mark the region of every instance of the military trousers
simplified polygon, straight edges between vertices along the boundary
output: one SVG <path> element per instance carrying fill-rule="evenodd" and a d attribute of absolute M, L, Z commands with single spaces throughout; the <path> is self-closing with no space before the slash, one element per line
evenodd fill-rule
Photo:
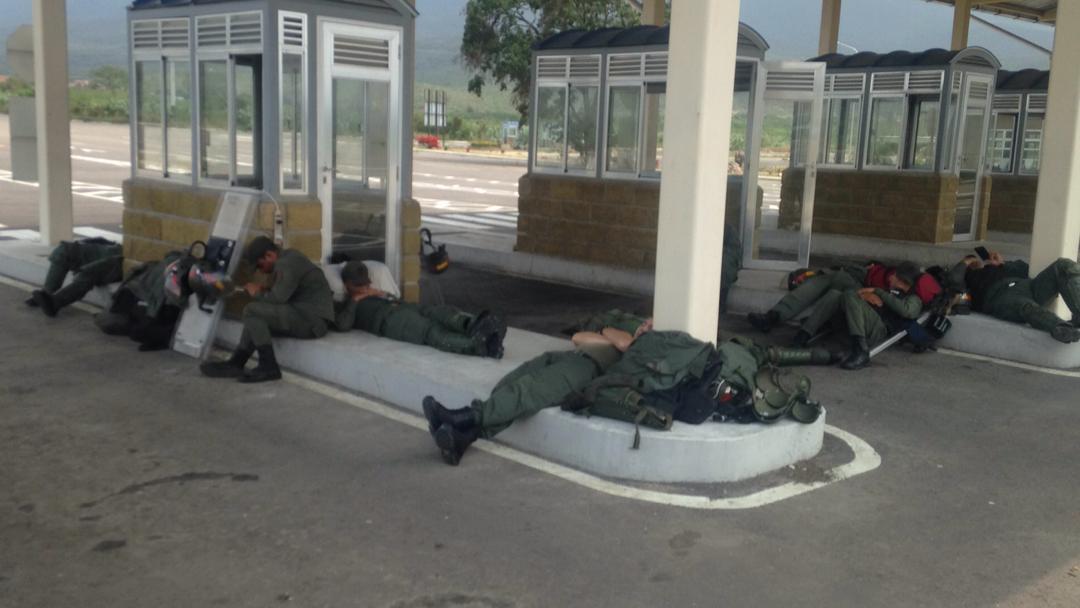
<path fill-rule="evenodd" d="M 786 295 L 771 309 L 778 314 L 780 322 L 789 321 L 831 294 L 834 301 L 830 311 L 817 316 L 817 309 L 807 321 L 815 330 L 807 329 L 804 323 L 804 329 L 812 334 L 836 314 L 838 298 L 845 290 L 862 288 L 866 270 L 855 267 L 846 267 L 840 270 L 832 270 L 824 274 L 811 277 Z M 810 321 L 815 316 L 824 317 Z"/>
<path fill-rule="evenodd" d="M 1080 264 L 1072 260 L 1062 258 L 1056 261 L 1041 272 L 1032 279 L 1018 279 L 995 291 L 983 307 L 984 311 L 999 319 L 1019 323 L 1026 323 L 1039 330 L 1049 333 L 1055 327 L 1065 321 L 1045 307 L 1057 296 L 1061 295 L 1072 314 L 1074 320 L 1080 320 Z"/>
<path fill-rule="evenodd" d="M 482 436 L 489 438 L 509 427 L 515 420 L 533 415 L 543 409 L 558 405 L 573 392 L 581 390 L 601 373 L 601 366 L 586 354 L 576 351 L 545 353 L 521 365 L 502 379 L 495 387 L 487 400 L 473 402 L 472 406 L 477 412 Z"/>
<path fill-rule="evenodd" d="M 853 289 L 843 293 L 840 298 L 841 306 L 847 326 L 848 334 L 853 337 L 861 337 L 866 339 L 867 343 L 871 346 L 881 343 L 889 336 L 889 329 L 875 308 L 860 297 L 857 290 Z"/>
<path fill-rule="evenodd" d="M 288 304 L 276 304 L 265 302 L 251 302 L 244 308 L 242 316 L 243 331 L 240 343 L 240 349 L 251 349 L 272 345 L 272 336 L 279 336 L 306 339 L 319 338 L 327 334 L 328 328 L 327 321 Z"/>
<path fill-rule="evenodd" d="M 42 289 L 53 296 L 53 301 L 57 307 L 63 307 L 82 299 L 94 286 L 101 286 L 120 281 L 122 277 L 122 257 L 117 246 L 64 242 L 60 243 L 49 256 L 50 266 Z M 73 272 L 74 276 L 68 286 L 63 285 L 68 274 Z"/>
<path fill-rule="evenodd" d="M 387 316 L 378 335 L 391 339 L 421 345 L 429 346 L 448 353 L 470 355 L 483 355 L 486 351 L 482 340 L 470 337 L 467 332 L 475 316 L 463 312 L 454 307 L 444 305 L 426 306 L 403 303 L 395 303 L 393 310 Z"/>

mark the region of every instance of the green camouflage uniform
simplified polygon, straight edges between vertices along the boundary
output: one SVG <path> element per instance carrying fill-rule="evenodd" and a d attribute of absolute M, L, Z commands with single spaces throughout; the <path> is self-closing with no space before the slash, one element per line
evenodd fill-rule
<path fill-rule="evenodd" d="M 56 307 L 61 308 L 82 299 L 92 288 L 118 282 L 122 279 L 122 246 L 114 243 L 75 241 L 71 242 L 63 241 L 53 250 L 49 258 L 50 264 L 43 288 L 47 293 L 51 294 Z M 69 272 L 74 274 L 72 280 L 66 287 L 63 284 Z"/>
<path fill-rule="evenodd" d="M 902 321 L 917 319 L 922 310 L 922 302 L 914 292 L 904 294 L 875 287 L 874 293 L 881 298 L 883 305 L 879 308 L 873 307 L 859 296 L 858 290 L 852 289 L 845 292 L 840 296 L 840 306 L 843 311 L 849 336 L 866 338 L 868 345 L 873 346 L 883 341 L 892 334 L 902 329 Z"/>
<path fill-rule="evenodd" d="M 412 304 L 376 297 L 367 297 L 358 302 L 348 298 L 344 303 L 337 305 L 335 328 L 339 331 L 348 331 L 354 328 L 394 340 L 432 347 L 444 352 L 467 355 L 485 356 L 487 352 L 485 342 L 486 336 L 472 337 L 466 332 L 475 317 L 454 307 L 445 305 L 429 306 Z"/>
<path fill-rule="evenodd" d="M 241 348 L 255 348 L 272 345 L 271 335 L 278 335 L 306 339 L 318 338 L 327 334 L 328 324 L 335 321 L 332 292 L 322 270 L 297 250 L 283 250 L 274 264 L 272 286 L 244 308 L 242 318 L 244 330 L 240 344 Z"/>
<path fill-rule="evenodd" d="M 978 303 L 981 310 L 999 319 L 1017 323 L 1027 323 L 1043 332 L 1051 332 L 1057 325 L 1067 322 L 1045 307 L 1060 294 L 1075 319 L 1080 319 L 1080 263 L 1062 257 L 1041 272 L 1033 279 L 1028 278 L 1028 265 L 1021 261 L 1005 263 L 1012 278 L 999 280 L 989 288 L 982 302 Z"/>
<path fill-rule="evenodd" d="M 846 290 L 862 288 L 868 271 L 864 267 L 846 266 L 839 270 L 831 270 L 808 279 L 781 299 L 772 309 L 778 314 L 780 322 L 787 322 L 815 304 L 820 304 L 803 323 L 803 330 L 812 335 L 816 334 L 840 309 L 841 296 Z"/>

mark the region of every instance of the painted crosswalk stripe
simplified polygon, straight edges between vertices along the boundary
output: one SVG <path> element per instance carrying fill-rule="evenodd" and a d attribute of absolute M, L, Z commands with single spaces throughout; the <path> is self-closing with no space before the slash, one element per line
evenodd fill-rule
<path fill-rule="evenodd" d="M 517 223 L 503 220 L 496 220 L 479 217 L 473 214 L 445 214 L 444 217 L 455 220 L 458 220 L 499 227 L 513 228 L 517 228 Z"/>
<path fill-rule="evenodd" d="M 517 213 L 478 213 L 477 216 L 493 219 L 513 222 L 516 226 L 518 215 Z"/>
<path fill-rule="evenodd" d="M 470 229 L 473 230 L 491 230 L 493 227 L 467 222 L 457 221 L 449 219 L 443 219 L 442 217 L 428 216 L 423 218 L 422 224 L 428 223 L 451 226 Z"/>
<path fill-rule="evenodd" d="M 82 226 L 73 228 L 73 234 L 81 237 L 88 238 L 101 237 L 118 243 L 123 241 L 123 235 L 118 233 L 93 227 Z M 28 241 L 35 241 L 40 240 L 40 233 L 32 229 L 10 229 L 6 230 L 0 230 L 0 238 Z M 0 224 L 0 228 L 6 227 Z"/>
<path fill-rule="evenodd" d="M 123 235 L 115 232 L 91 227 L 77 227 L 73 229 L 74 234 L 88 238 L 101 237 L 116 242 L 122 242 L 123 238 Z"/>

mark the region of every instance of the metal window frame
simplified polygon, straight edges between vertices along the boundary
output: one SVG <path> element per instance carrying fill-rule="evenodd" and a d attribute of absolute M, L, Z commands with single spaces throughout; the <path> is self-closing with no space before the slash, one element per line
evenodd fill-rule
<path fill-rule="evenodd" d="M 654 171 L 646 169 L 646 132 L 647 132 L 646 99 L 649 94 L 648 85 L 664 84 L 665 108 L 666 114 L 666 82 L 646 81 L 644 84 L 641 103 L 641 118 L 639 128 L 641 134 L 639 140 L 638 166 L 639 178 L 657 180 L 662 177 L 662 171 Z M 662 135 L 663 131 L 658 128 L 657 133 Z"/>
<path fill-rule="evenodd" d="M 533 72 L 536 76 L 532 94 L 533 107 L 538 109 L 541 89 L 553 89 L 562 88 L 564 92 L 564 99 L 562 119 L 563 129 L 563 141 L 562 168 L 537 165 L 538 157 L 536 143 L 539 136 L 539 129 L 532 125 L 530 136 L 533 152 L 529 168 L 532 173 L 579 176 L 595 176 L 601 164 L 599 153 L 602 148 L 600 144 L 600 117 L 604 114 L 601 110 L 601 103 L 603 99 L 603 88 L 602 84 L 606 66 L 604 55 L 599 53 L 583 53 L 585 54 L 549 55 L 537 55 L 534 59 Z M 596 135 L 593 151 L 597 166 L 593 169 L 569 168 L 569 106 L 571 91 L 574 86 L 581 88 L 594 87 L 597 91 L 597 109 L 593 122 Z M 591 58 L 597 60 L 598 70 L 595 77 L 575 77 L 570 73 L 574 58 Z M 563 76 L 559 78 L 545 77 L 541 78 L 539 74 L 539 64 L 541 59 L 565 60 L 566 66 Z"/>
<path fill-rule="evenodd" d="M 924 173 L 932 173 L 937 171 L 939 158 L 940 134 L 942 118 L 944 111 L 941 91 L 935 92 L 911 92 L 906 95 L 904 142 L 904 149 L 901 159 L 901 166 L 899 170 L 903 172 Z M 918 167 L 910 166 L 913 161 L 915 147 L 918 143 L 915 131 L 918 126 L 917 113 L 917 104 L 922 102 L 936 95 L 938 108 L 937 123 L 933 130 L 935 139 L 933 146 L 933 159 L 929 167 Z"/>
<path fill-rule="evenodd" d="M 278 132 L 279 140 L 277 166 L 279 192 L 284 195 L 307 195 L 309 185 L 309 152 L 308 122 L 310 107 L 310 88 L 308 80 L 308 54 L 310 46 L 308 23 L 308 14 L 283 10 L 278 12 Z M 284 103 L 284 55 L 300 56 L 300 79 L 302 83 L 301 101 L 302 105 L 300 124 L 303 130 L 303 135 L 299 144 L 299 151 L 303 160 L 299 164 L 301 168 L 301 185 L 296 188 L 285 188 L 285 173 L 282 169 L 282 159 L 284 152 L 284 132 L 282 128 Z M 303 46 L 299 49 L 284 44 L 285 34 L 285 22 L 287 18 L 300 18 L 304 34 Z"/>
<path fill-rule="evenodd" d="M 952 242 L 963 242 L 974 240 L 977 233 L 977 226 L 981 210 L 982 186 L 983 177 L 988 173 L 987 160 L 987 143 L 986 138 L 989 131 L 989 123 L 992 112 L 995 82 L 994 76 L 975 72 L 967 72 L 963 81 L 959 106 L 957 138 L 957 147 L 954 151 L 954 174 L 959 176 L 963 165 L 960 159 L 963 152 L 960 138 L 967 126 L 968 116 L 968 109 L 973 86 L 979 82 L 984 82 L 987 87 L 987 94 L 984 102 L 982 131 L 984 135 L 984 139 L 979 149 L 980 157 L 976 164 L 975 186 L 971 221 L 966 232 L 956 232 L 954 227 Z"/>
<path fill-rule="evenodd" d="M 858 169 L 861 156 L 862 136 L 856 137 L 853 159 L 851 163 L 832 163 L 828 148 L 830 127 L 832 119 L 831 108 L 833 101 L 857 101 L 860 105 L 855 115 L 855 130 L 858 135 L 863 132 L 861 123 L 863 113 L 864 93 L 826 93 L 822 100 L 822 122 L 819 140 L 819 168 L 834 170 L 854 171 Z"/>
<path fill-rule="evenodd" d="M 1015 174 L 1019 165 L 1017 161 L 1018 140 L 1017 136 L 1021 117 L 1021 113 L 1014 110 L 993 110 L 991 113 L 991 127 L 988 133 L 989 144 L 987 153 L 990 161 L 989 166 L 990 172 L 994 175 L 1008 175 Z M 996 130 L 994 127 L 998 118 L 1003 115 L 1013 117 L 1013 124 L 1010 133 L 1011 139 L 1008 146 L 1003 148 L 1009 152 L 1009 168 L 1006 170 L 999 170 L 994 168 L 995 150 L 999 149 L 995 145 L 995 138 L 994 134 Z"/>
<path fill-rule="evenodd" d="M 1018 124 L 1017 151 L 1016 163 L 1017 175 L 1036 176 L 1041 173 L 1041 160 L 1045 130 L 1045 119 L 1046 115 L 1045 102 L 1043 108 L 1032 110 L 1032 97 L 1039 97 L 1046 100 L 1046 94 L 1027 94 L 1022 106 L 1023 117 L 1022 126 Z M 1024 170 L 1024 156 L 1025 146 L 1027 142 L 1028 122 L 1032 116 L 1039 116 L 1043 122 L 1038 140 L 1039 150 L 1037 157 L 1037 168 L 1033 170 Z"/>
<path fill-rule="evenodd" d="M 862 168 L 868 170 L 878 170 L 901 171 L 905 154 L 908 124 L 908 94 L 903 92 L 890 92 L 886 93 L 872 93 L 867 97 L 868 101 L 867 115 L 864 136 L 865 143 L 862 160 Z M 893 164 L 872 164 L 870 157 L 872 146 L 872 136 L 875 102 L 888 99 L 899 100 L 902 105 L 900 132 L 900 139 L 898 143 L 897 162 Z"/>
<path fill-rule="evenodd" d="M 643 123 L 645 88 L 646 83 L 641 77 L 633 78 L 620 77 L 614 80 L 608 79 L 605 89 L 604 115 L 606 119 L 603 126 L 603 148 L 604 154 L 601 169 L 601 177 L 605 179 L 612 179 L 635 180 L 643 179 L 641 172 L 641 161 L 643 137 Z M 637 88 L 638 92 L 634 158 L 634 166 L 633 171 L 613 171 L 608 169 L 608 160 L 610 123 L 612 118 L 611 105 L 612 92 L 613 88 L 628 89 Z"/>
<path fill-rule="evenodd" d="M 194 42 L 194 33 L 193 20 L 189 17 L 166 17 L 153 19 L 137 19 L 130 22 L 128 37 L 128 44 L 130 52 L 130 98 L 132 102 L 131 123 L 133 125 L 131 147 L 131 173 L 133 177 L 141 177 L 190 184 L 195 184 L 195 157 L 192 158 L 192 174 L 187 176 L 174 176 L 169 174 L 169 164 L 168 117 L 166 109 L 167 87 L 167 69 L 169 60 L 176 61 L 181 60 L 191 63 L 191 52 Z M 137 71 L 138 64 L 158 62 L 161 72 L 159 117 L 161 126 L 161 170 L 156 170 L 140 168 L 138 163 L 139 137 L 139 112 L 140 104 Z M 186 48 L 166 48 L 161 45 L 160 32 L 162 24 L 167 21 L 187 21 L 188 40 Z M 155 23 L 159 33 L 158 46 L 154 48 L 135 49 L 135 30 L 138 24 Z M 194 73 L 191 88 L 194 96 Z"/>
<path fill-rule="evenodd" d="M 254 190 L 249 188 L 242 188 L 235 186 L 237 175 L 236 161 L 237 157 L 235 114 L 236 110 L 235 69 L 235 57 L 231 54 L 225 53 L 220 56 L 216 54 L 201 55 L 197 57 L 199 89 L 199 122 L 197 130 L 198 170 L 193 172 L 198 174 L 198 184 L 210 187 L 243 190 Z M 202 116 L 202 72 L 201 67 L 203 62 L 224 62 L 226 71 L 227 126 L 229 150 L 228 154 L 229 162 L 229 174 L 226 180 L 218 179 L 202 175 L 202 167 L 203 153 L 201 120 Z"/>
<path fill-rule="evenodd" d="M 533 106 L 536 110 L 534 124 L 530 125 L 530 136 L 534 152 L 530 167 L 530 171 L 537 173 L 559 175 L 566 173 L 567 161 L 567 151 L 568 139 L 566 131 L 566 125 L 568 120 L 569 88 L 567 80 L 546 80 L 542 82 L 537 82 L 534 87 L 534 93 Z M 564 95 L 562 112 L 563 138 L 562 144 L 563 152 L 561 163 L 561 167 L 539 165 L 538 141 L 539 135 L 539 97 L 542 89 L 562 90 Z"/>

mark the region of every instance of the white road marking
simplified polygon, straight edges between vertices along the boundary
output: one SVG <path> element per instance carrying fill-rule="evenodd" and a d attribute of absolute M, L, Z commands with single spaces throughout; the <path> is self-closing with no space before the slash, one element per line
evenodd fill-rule
<path fill-rule="evenodd" d="M 423 216 L 422 219 L 421 224 L 428 223 L 439 224 L 461 228 L 465 228 L 475 230 L 491 230 L 493 227 L 483 225 L 479 225 L 469 222 L 469 223 L 447 219 L 443 219 L 439 216 Z"/>
<path fill-rule="evenodd" d="M 98 237 L 106 238 L 115 242 L 123 242 L 123 235 L 118 233 L 92 227 L 81 226 L 73 228 L 73 233 L 78 236 L 89 238 Z M 11 239 L 26 241 L 36 241 L 40 240 L 40 232 L 30 229 L 12 229 L 10 230 L 0 230 L 0 237 Z"/>
<path fill-rule="evenodd" d="M 847 444 L 854 454 L 853 461 L 827 470 L 828 481 L 810 483 L 790 482 L 743 496 L 728 498 L 720 498 L 647 490 L 614 482 L 546 460 L 488 440 L 477 440 L 474 448 L 595 491 L 618 497 L 669 506 L 706 510 L 737 510 L 755 508 L 785 500 L 876 469 L 881 465 L 881 457 L 869 444 L 852 434 L 831 425 L 825 425 L 826 432 Z M 424 432 L 428 433 L 427 423 L 424 417 L 373 401 L 356 394 L 289 372 L 283 372 L 284 380 L 300 387 Z M 30 284 L 0 276 L 0 283 L 28 292 L 34 289 Z M 81 302 L 72 305 L 80 310 L 93 313 L 101 309 Z"/>
<path fill-rule="evenodd" d="M 947 355 L 1006 366 L 1024 370 L 1044 373 L 1052 375 L 1075 378 L 1080 378 L 1080 371 L 1066 370 L 1050 368 L 996 358 L 977 354 L 961 352 L 943 348 L 938 348 L 937 352 Z"/>
<path fill-rule="evenodd" d="M 35 241 L 40 240 L 40 235 L 36 230 L 22 229 L 13 229 L 11 230 L 4 230 L 0 231 L 0 237 L 4 237 L 9 239 L 13 239 L 27 241 Z"/>
<path fill-rule="evenodd" d="M 493 219 L 496 219 L 513 222 L 516 227 L 517 220 L 517 214 L 501 213 L 478 213 L 474 215 L 481 217 L 485 217 Z"/>
<path fill-rule="evenodd" d="M 414 188 L 426 188 L 447 191 L 453 191 L 466 193 L 514 198 L 518 198 L 518 192 L 516 191 L 463 187 L 459 185 L 449 185 L 426 182 L 413 182 Z"/>
<path fill-rule="evenodd" d="M 72 193 L 76 195 L 123 205 L 123 193 L 120 188 L 95 184 L 90 184 L 76 181 L 72 183 Z M 22 185 L 35 188 L 39 187 L 38 182 L 30 182 L 13 179 L 10 171 L 0 169 L 0 181 Z"/>
<path fill-rule="evenodd" d="M 79 160 L 87 162 L 102 164 L 119 167 L 130 168 L 131 166 L 130 161 L 120 161 L 89 156 L 77 155 L 72 154 L 71 157 L 74 160 Z"/>
<path fill-rule="evenodd" d="M 503 220 L 489 219 L 469 214 L 445 214 L 438 217 L 477 223 L 480 224 L 500 227 L 513 228 L 517 228 L 517 223 Z"/>
<path fill-rule="evenodd" d="M 465 181 L 474 182 L 478 181 L 477 178 L 465 178 L 449 175 L 436 174 L 414 171 L 413 173 L 414 177 L 420 177 L 442 179 L 453 181 Z M 495 180 L 478 180 L 491 185 L 501 185 L 517 187 L 517 182 L 510 182 Z"/>

